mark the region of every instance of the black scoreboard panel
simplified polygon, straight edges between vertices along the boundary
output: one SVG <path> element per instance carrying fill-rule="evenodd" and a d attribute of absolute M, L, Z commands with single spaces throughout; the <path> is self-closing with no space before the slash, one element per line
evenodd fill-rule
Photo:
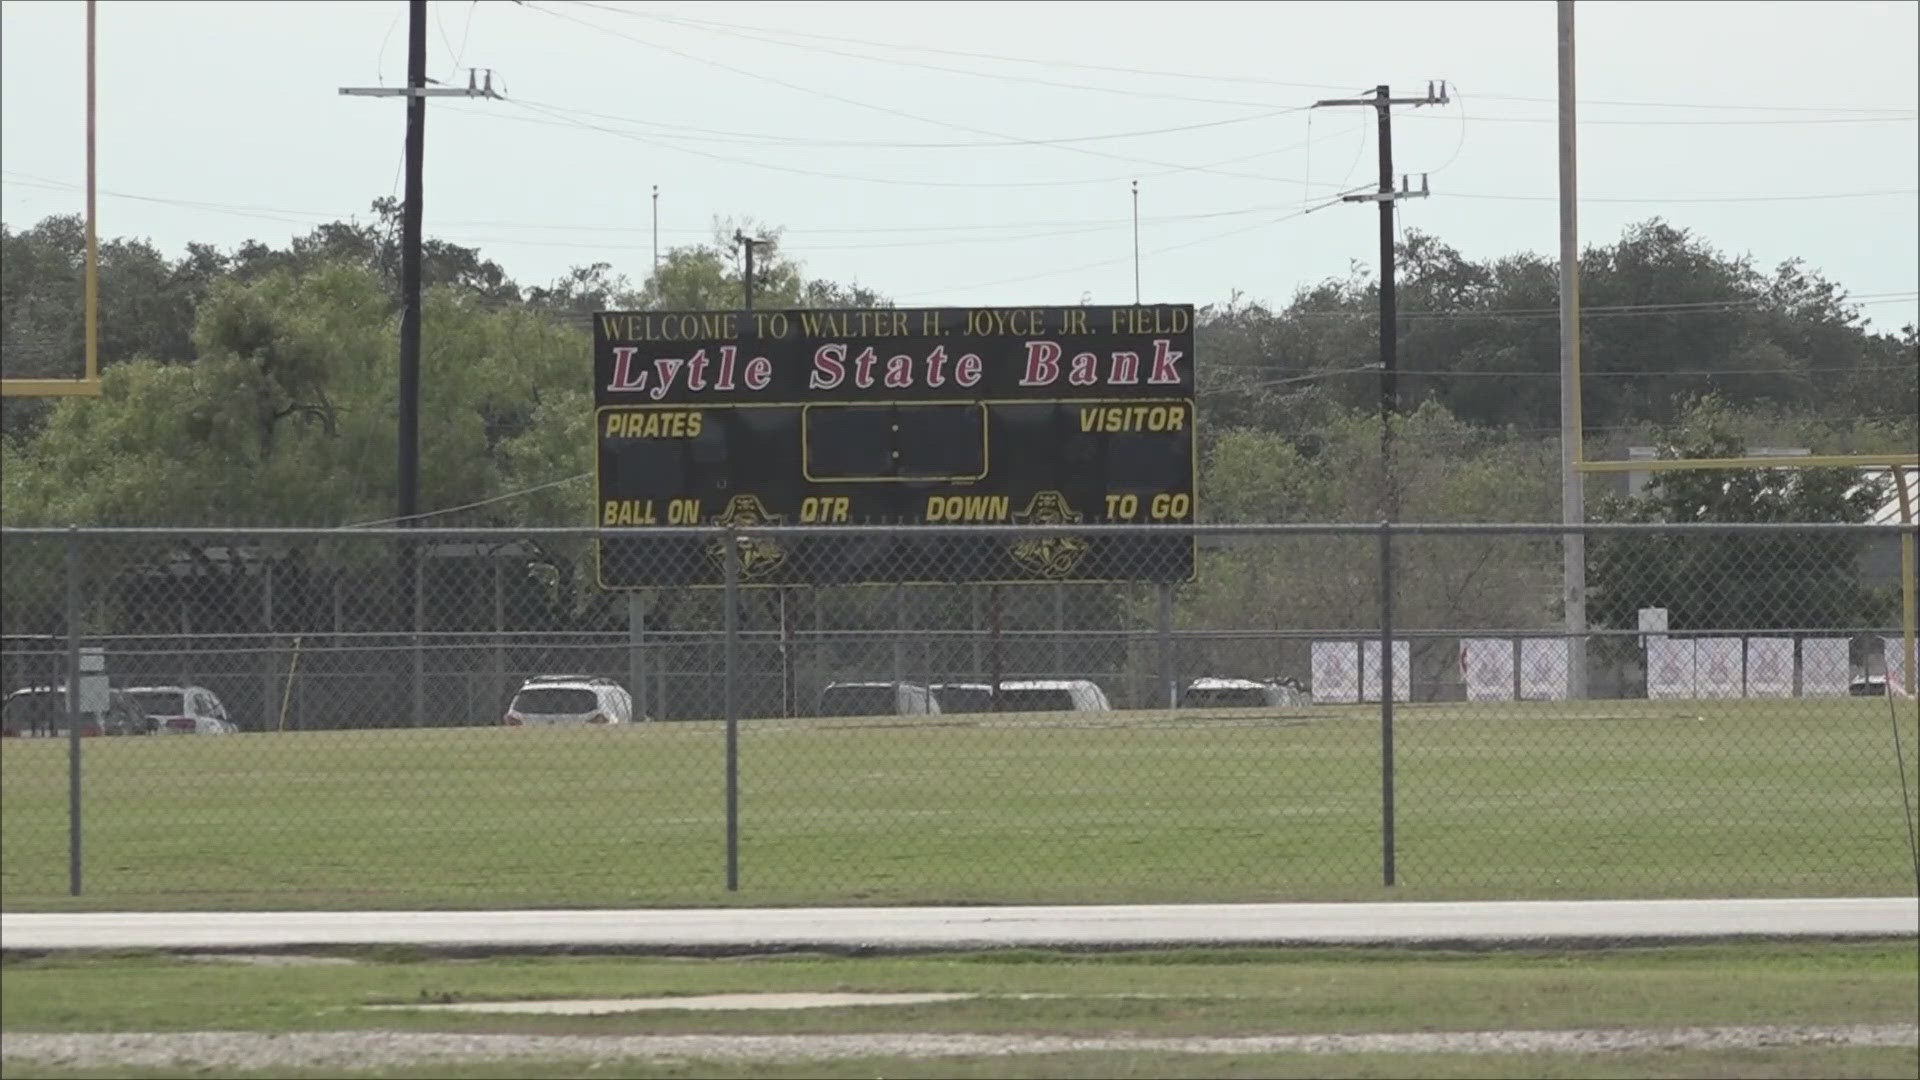
<path fill-rule="evenodd" d="M 743 586 L 849 583 L 1184 581 L 1193 577 L 1193 541 L 1187 536 L 928 537 L 913 524 L 1189 524 L 1194 518 L 1195 449 L 1190 307 L 1019 309 L 1029 334 L 961 333 L 1013 321 L 999 309 L 809 313 L 698 315 L 647 314 L 650 323 L 596 321 L 598 524 L 637 532 L 601 540 L 599 580 L 605 588 L 720 585 L 723 571 L 718 541 L 645 536 L 648 526 L 899 524 L 892 535 L 755 539 L 739 549 Z M 857 330 L 863 314 L 871 327 L 941 331 L 883 338 L 806 331 L 802 316 L 837 316 L 837 329 Z M 634 326 L 697 329 L 687 340 L 651 341 Z M 757 322 L 760 334 L 719 334 L 722 318 Z"/>

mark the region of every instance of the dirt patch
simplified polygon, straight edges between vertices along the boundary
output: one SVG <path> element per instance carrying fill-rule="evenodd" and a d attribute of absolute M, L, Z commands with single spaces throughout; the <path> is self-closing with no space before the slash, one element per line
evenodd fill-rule
<path fill-rule="evenodd" d="M 1883 1025 L 1756 1025 L 1659 1029 L 1442 1032 L 1165 1038 L 899 1034 L 557 1036 L 391 1032 L 252 1033 L 248 1032 L 0 1034 L 0 1059 L 77 1069 L 148 1068 L 254 1070 L 365 1070 L 458 1060 L 496 1060 L 529 1057 L 558 1061 L 644 1059 L 813 1061 L 880 1056 L 934 1057 L 1107 1052 L 1224 1054 L 1283 1053 L 1602 1053 L 1675 1049 L 1724 1050 L 1796 1046 L 1905 1047 L 1920 1045 L 1920 1024 Z"/>
<path fill-rule="evenodd" d="M 189 962 L 267 967 L 339 966 L 358 964 L 359 960 L 350 957 L 296 954 L 246 953 L 187 953 L 176 958 Z"/>
<path fill-rule="evenodd" d="M 750 993 L 619 999 L 566 999 L 375 1005 L 367 1009 L 501 1014 L 598 1015 L 648 1011 L 730 1011 L 785 1010 L 944 1003 L 978 997 L 972 993 L 929 992 L 925 993 Z"/>

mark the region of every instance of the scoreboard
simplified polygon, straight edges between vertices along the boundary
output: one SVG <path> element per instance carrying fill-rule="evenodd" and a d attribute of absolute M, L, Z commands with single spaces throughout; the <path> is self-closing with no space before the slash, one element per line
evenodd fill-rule
<path fill-rule="evenodd" d="M 835 537 L 829 528 L 802 538 L 751 538 L 740 546 L 738 570 L 742 586 L 853 583 L 1187 581 L 1194 575 L 1193 537 L 1152 535 L 967 536 L 963 530 L 928 536 L 913 525 L 1181 524 L 1195 521 L 1193 308 L 1189 305 L 598 313 L 594 318 L 598 524 L 618 531 L 599 540 L 599 581 L 605 589 L 718 585 L 724 552 L 718 541 L 646 535 L 647 528 L 723 525 L 896 525 L 895 531 Z"/>

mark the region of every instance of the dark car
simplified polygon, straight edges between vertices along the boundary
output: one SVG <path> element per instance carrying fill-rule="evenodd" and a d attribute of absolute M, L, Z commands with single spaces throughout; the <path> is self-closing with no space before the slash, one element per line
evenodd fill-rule
<path fill-rule="evenodd" d="M 17 690 L 8 695 L 0 709 L 0 737 L 55 737 L 68 735 L 67 695 L 65 687 L 31 687 Z M 119 690 L 109 690 L 108 709 L 103 713 L 82 715 L 78 730 L 82 737 L 143 735 L 151 733 L 152 725 L 144 713 L 128 694 Z"/>

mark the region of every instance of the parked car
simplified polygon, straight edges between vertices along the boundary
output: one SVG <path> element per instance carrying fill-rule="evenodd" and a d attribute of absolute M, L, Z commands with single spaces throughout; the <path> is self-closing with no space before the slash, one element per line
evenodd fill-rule
<path fill-rule="evenodd" d="M 994 711 L 994 692 L 991 684 L 979 683 L 952 683 L 948 684 L 934 684 L 930 688 L 941 713 L 984 713 Z"/>
<path fill-rule="evenodd" d="M 566 675 L 529 678 L 510 700 L 503 721 L 506 726 L 538 726 L 580 724 L 616 725 L 630 723 L 634 719 L 632 698 L 626 688 L 614 680 L 602 677 Z"/>
<path fill-rule="evenodd" d="M 901 682 L 833 682 L 822 689 L 819 699 L 818 716 L 865 716 L 938 714 L 943 711 L 930 688 L 920 684 Z"/>
<path fill-rule="evenodd" d="M 64 686 L 23 688 L 10 693 L 0 707 L 0 737 L 65 737 L 68 733 L 67 692 Z M 120 690 L 110 690 L 106 712 L 86 714 L 82 717 L 78 730 L 82 737 L 145 735 L 152 729 L 148 720 L 128 694 Z"/>
<path fill-rule="evenodd" d="M 236 733 L 240 728 L 231 722 L 223 705 L 211 691 L 199 686 L 164 685 L 129 688 L 126 693 L 152 723 L 155 734 L 192 734 L 215 735 Z"/>
<path fill-rule="evenodd" d="M 1849 685 L 1849 697 L 1879 697 L 1886 696 L 1887 681 L 1885 676 L 1877 675 L 1861 675 L 1853 677 Z"/>
<path fill-rule="evenodd" d="M 1191 681 L 1180 694 L 1179 704 L 1181 708 L 1291 707 L 1309 704 L 1310 697 L 1295 679 L 1281 679 L 1260 681 L 1232 678 L 1198 678 Z"/>
<path fill-rule="evenodd" d="M 1103 690 L 1091 680 L 1073 679 L 1069 680 L 1020 680 L 1000 682 L 995 693 L 997 710 L 1004 712 L 1032 712 L 1055 711 L 1096 712 L 1111 710 L 1111 706 Z"/>

